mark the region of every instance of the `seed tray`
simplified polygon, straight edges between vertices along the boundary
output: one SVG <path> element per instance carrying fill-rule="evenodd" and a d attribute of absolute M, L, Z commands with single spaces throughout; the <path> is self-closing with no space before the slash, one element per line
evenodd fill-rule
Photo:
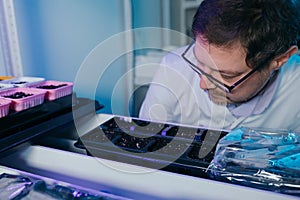
<path fill-rule="evenodd" d="M 61 82 L 59 81 L 50 80 L 46 81 L 34 84 L 29 87 L 40 89 L 46 91 L 45 98 L 47 100 L 51 101 L 68 95 L 72 94 L 73 84 L 74 83 L 68 82 Z"/>
<path fill-rule="evenodd" d="M 183 170 L 188 174 L 199 176 L 206 176 L 205 172 L 209 164 L 213 157 L 217 142 L 206 138 L 210 135 L 221 138 L 228 133 L 224 131 L 217 131 L 200 128 L 177 126 L 177 125 L 149 122 L 141 120 L 126 121 L 119 117 L 114 117 L 90 132 L 80 137 L 75 146 L 86 149 L 88 153 L 93 156 L 107 158 L 132 164 L 136 164 L 148 167 L 159 167 L 162 163 L 167 165 L 166 170 L 178 172 Z"/>
<path fill-rule="evenodd" d="M 43 103 L 44 101 L 44 97 L 46 92 L 44 91 L 32 88 L 15 88 L 7 90 L 3 91 L 0 91 L 0 96 L 11 101 L 10 108 L 11 110 L 16 111 L 20 111 L 28 109 L 34 107 Z"/>
<path fill-rule="evenodd" d="M 77 118 L 80 118 L 84 116 L 89 115 L 97 110 L 102 109 L 104 106 L 96 101 L 90 99 L 82 98 L 77 98 L 75 93 L 58 99 L 54 101 L 47 101 L 40 105 L 18 112 L 11 110 L 8 115 L 0 119 L 0 153 L 11 148 L 29 140 L 39 136 L 43 134 L 47 135 L 60 133 L 66 131 L 71 134 L 75 134 L 70 137 L 77 137 L 77 133 L 75 128 L 73 112 L 77 113 Z"/>
<path fill-rule="evenodd" d="M 15 87 L 28 87 L 33 84 L 39 83 L 40 82 L 45 81 L 45 78 L 39 77 L 27 77 L 23 76 L 25 77 L 18 77 L 6 80 L 1 81 L 1 83 L 9 84 Z"/>
<path fill-rule="evenodd" d="M 2 98 L 0 98 L 0 118 L 7 116 L 9 112 L 9 109 L 11 102 L 10 100 Z"/>
<path fill-rule="evenodd" d="M 10 89 L 14 87 L 14 86 L 9 84 L 5 84 L 0 82 L 0 91 Z"/>

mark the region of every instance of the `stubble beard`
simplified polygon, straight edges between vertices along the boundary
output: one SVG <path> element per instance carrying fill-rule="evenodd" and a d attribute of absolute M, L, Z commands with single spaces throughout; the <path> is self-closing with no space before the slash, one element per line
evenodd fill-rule
<path fill-rule="evenodd" d="M 226 96 L 225 92 L 220 92 L 213 90 L 206 90 L 207 93 L 209 97 L 212 102 L 218 105 L 225 106 L 230 103 L 232 103 L 232 101 L 226 97 Z"/>

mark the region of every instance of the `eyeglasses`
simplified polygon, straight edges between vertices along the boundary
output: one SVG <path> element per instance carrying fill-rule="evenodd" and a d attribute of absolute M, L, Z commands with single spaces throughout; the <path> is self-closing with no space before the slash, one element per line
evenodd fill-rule
<path fill-rule="evenodd" d="M 230 86 L 226 84 L 214 77 L 212 75 L 205 72 L 192 62 L 187 56 L 188 52 L 189 54 L 190 52 L 195 59 L 195 56 L 193 51 L 191 52 L 189 51 L 193 50 L 192 48 L 195 43 L 194 41 L 193 43 L 189 45 L 185 51 L 181 55 L 184 60 L 188 63 L 189 63 L 190 67 L 200 76 L 204 75 L 208 80 L 219 88 L 223 90 L 224 92 L 229 93 L 235 88 L 243 82 L 248 78 L 262 66 L 266 64 L 265 62 L 262 64 L 254 68 L 249 72 L 241 78 L 235 82 L 231 85 Z M 196 61 L 203 65 L 205 65 L 206 64 L 199 62 L 201 61 Z"/>

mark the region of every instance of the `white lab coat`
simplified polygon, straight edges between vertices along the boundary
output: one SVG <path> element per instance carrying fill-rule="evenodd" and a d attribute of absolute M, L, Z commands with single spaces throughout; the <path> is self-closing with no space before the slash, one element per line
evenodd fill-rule
<path fill-rule="evenodd" d="M 260 128 L 290 130 L 300 132 L 300 57 L 297 55 L 292 56 L 286 64 L 281 69 L 276 81 L 261 95 L 253 99 L 249 102 L 243 104 L 233 110 L 229 110 L 226 106 L 218 105 L 211 102 L 207 94 L 199 87 L 200 78 L 188 65 L 181 57 L 181 53 L 184 51 L 184 47 L 171 52 L 163 58 L 162 62 L 153 79 L 140 111 L 139 117 L 145 119 L 157 121 L 169 122 L 197 126 L 202 126 L 210 128 L 232 129 L 238 127 L 244 126 L 254 128 Z"/>

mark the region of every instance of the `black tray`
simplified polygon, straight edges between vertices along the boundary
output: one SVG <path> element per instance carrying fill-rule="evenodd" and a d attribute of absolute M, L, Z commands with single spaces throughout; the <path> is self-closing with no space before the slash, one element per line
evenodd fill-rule
<path fill-rule="evenodd" d="M 51 130 L 64 125 L 68 123 L 73 122 L 72 110 L 75 110 L 90 104 L 94 104 L 96 110 L 103 108 L 103 105 L 99 104 L 97 101 L 93 101 L 89 99 L 81 98 L 77 98 L 75 94 L 73 94 L 51 101 L 46 101 L 42 104 L 23 111 L 17 112 L 11 112 L 6 116 L 0 119 L 0 152 L 1 152 L 26 141 L 34 137 L 50 131 Z M 82 113 L 83 116 L 87 113 Z"/>
<path fill-rule="evenodd" d="M 82 136 L 75 144 L 76 147 L 86 149 L 89 155 L 142 166 L 161 169 L 178 173 L 192 175 L 202 177 L 206 176 L 206 170 L 213 157 L 217 141 L 222 137 L 228 133 L 224 131 L 210 130 L 206 129 L 180 126 L 170 124 L 156 123 L 143 120 L 135 119 L 130 122 L 122 119 L 122 117 L 114 117 L 90 132 Z M 202 155 L 199 153 L 200 149 L 206 153 Z"/>

